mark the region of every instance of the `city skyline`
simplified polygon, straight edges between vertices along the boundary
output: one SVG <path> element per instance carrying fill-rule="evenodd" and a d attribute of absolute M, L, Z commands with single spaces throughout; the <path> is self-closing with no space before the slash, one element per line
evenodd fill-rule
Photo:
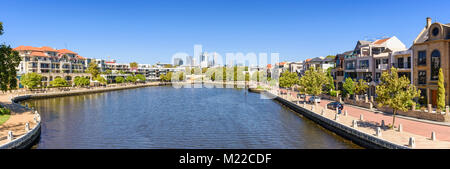
<path fill-rule="evenodd" d="M 57 2 L 9 1 L 4 5 L 10 7 L 0 11 L 0 19 L 4 24 L 5 34 L 1 37 L 4 42 L 15 47 L 22 45 L 29 46 L 51 46 L 58 49 L 66 48 L 75 51 L 79 51 L 81 56 L 103 59 L 113 58 L 122 63 L 134 62 L 153 64 L 158 62 L 170 64 L 172 55 L 178 52 L 183 52 L 193 55 L 193 46 L 199 44 L 203 46 L 204 51 L 210 53 L 217 52 L 222 55 L 229 52 L 251 52 L 280 53 L 280 61 L 297 61 L 320 56 L 333 55 L 350 50 L 354 47 L 354 40 L 371 40 L 394 36 L 398 37 L 409 48 L 415 37 L 423 26 L 423 20 L 429 16 L 436 22 L 449 23 L 444 19 L 450 17 L 449 13 L 444 12 L 447 5 L 429 6 L 424 6 L 419 3 L 411 3 L 404 1 L 389 2 L 385 1 L 375 2 L 335 2 L 331 1 L 313 2 L 297 2 L 285 1 L 276 3 L 267 1 L 253 2 L 194 1 L 186 2 L 179 1 L 161 2 L 132 2 L 124 4 L 120 1 L 104 2 L 100 1 L 93 3 L 85 1 L 69 2 Z M 71 9 L 57 15 L 51 10 L 42 10 L 34 13 L 30 8 L 36 9 L 44 6 L 48 9 L 56 9 L 60 6 L 67 6 Z M 366 10 L 375 5 L 384 3 L 389 5 L 368 11 Z M 449 1 L 442 1 L 438 4 L 449 4 Z M 122 10 L 116 10 L 120 4 Z M 407 12 L 412 10 L 416 12 Z"/>

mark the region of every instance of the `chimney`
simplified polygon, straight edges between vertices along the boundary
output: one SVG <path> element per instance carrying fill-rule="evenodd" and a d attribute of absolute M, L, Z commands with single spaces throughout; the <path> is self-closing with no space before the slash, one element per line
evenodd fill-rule
<path fill-rule="evenodd" d="M 427 17 L 426 20 L 426 28 L 429 28 L 431 25 L 432 21 L 430 17 Z"/>

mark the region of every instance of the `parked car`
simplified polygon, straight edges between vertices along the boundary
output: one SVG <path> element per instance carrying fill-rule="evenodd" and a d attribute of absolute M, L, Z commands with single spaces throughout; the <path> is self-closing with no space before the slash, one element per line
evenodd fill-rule
<path fill-rule="evenodd" d="M 297 94 L 297 98 L 303 99 L 307 96 L 305 94 Z"/>
<path fill-rule="evenodd" d="M 309 98 L 309 102 L 312 103 L 316 103 L 314 102 L 320 103 L 321 99 L 320 97 L 316 96 L 312 96 Z"/>
<path fill-rule="evenodd" d="M 339 107 L 339 110 L 343 110 L 344 106 L 342 103 L 338 102 L 332 102 L 328 104 L 327 103 L 327 108 L 333 110 L 337 109 L 335 108 L 338 107 Z"/>

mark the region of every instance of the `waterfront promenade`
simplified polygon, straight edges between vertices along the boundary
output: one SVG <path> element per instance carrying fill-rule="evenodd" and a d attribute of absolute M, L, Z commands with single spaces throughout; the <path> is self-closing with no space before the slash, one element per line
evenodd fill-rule
<path fill-rule="evenodd" d="M 450 126 L 442 125 L 424 121 L 422 120 L 415 120 L 404 118 L 397 116 L 396 119 L 396 126 L 402 123 L 403 131 L 401 132 L 386 128 L 382 130 L 381 138 L 400 145 L 408 146 L 410 136 L 415 138 L 416 148 L 421 149 L 426 149 L 430 148 L 434 149 L 439 148 L 450 148 Z M 342 113 L 339 117 L 338 122 L 348 126 L 352 126 L 353 119 L 358 121 L 358 125 L 357 130 L 376 136 L 376 128 L 381 126 L 381 124 L 383 119 L 386 125 L 392 123 L 392 115 L 370 111 L 366 109 L 351 105 L 345 104 Z M 323 108 L 332 101 L 322 99 L 321 103 L 316 106 L 314 113 L 321 114 L 322 109 L 326 110 L 324 116 L 333 120 L 335 119 L 335 110 L 328 110 Z M 293 92 L 289 90 L 279 89 L 289 94 L 279 96 L 300 106 L 303 107 L 303 99 L 299 100 L 292 96 L 297 96 L 297 92 Z M 436 134 L 436 141 L 431 141 L 431 134 L 434 130 Z M 306 104 L 306 109 L 311 110 L 312 105 Z M 272 93 L 278 95 L 278 91 L 272 91 Z M 349 112 L 347 116 L 343 115 L 345 111 Z M 360 115 L 363 115 L 363 120 L 360 122 Z"/>

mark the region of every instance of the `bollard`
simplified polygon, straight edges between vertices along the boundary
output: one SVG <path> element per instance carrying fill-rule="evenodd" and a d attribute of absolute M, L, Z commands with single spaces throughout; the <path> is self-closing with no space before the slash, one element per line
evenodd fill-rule
<path fill-rule="evenodd" d="M 357 95 L 355 95 L 355 101 L 358 101 L 359 100 L 359 96 Z"/>
<path fill-rule="evenodd" d="M 381 137 L 382 136 L 381 132 L 381 128 L 379 127 L 377 127 L 376 130 L 376 135 L 377 137 Z"/>
<path fill-rule="evenodd" d="M 36 109 L 35 114 L 38 114 L 38 111 Z"/>
<path fill-rule="evenodd" d="M 311 107 L 311 111 L 314 111 L 315 107 L 313 104 Z"/>
<path fill-rule="evenodd" d="M 428 113 L 432 113 L 432 105 L 430 104 L 428 104 Z"/>
<path fill-rule="evenodd" d="M 30 131 L 29 123 L 27 122 L 25 125 L 25 131 L 28 132 Z"/>
<path fill-rule="evenodd" d="M 357 128 L 357 121 L 355 120 L 353 120 L 352 125 L 353 128 Z"/>
<path fill-rule="evenodd" d="M 8 135 L 7 138 L 10 142 L 11 141 L 14 139 L 13 132 L 12 131 L 8 131 Z"/>
<path fill-rule="evenodd" d="M 306 102 L 303 102 L 303 107 L 306 108 Z"/>
<path fill-rule="evenodd" d="M 370 101 L 373 102 L 374 102 L 374 97 L 372 96 L 370 96 Z"/>
<path fill-rule="evenodd" d="M 381 122 L 381 128 L 385 129 L 383 128 L 385 128 L 385 123 L 383 119 Z"/>
<path fill-rule="evenodd" d="M 399 124 L 398 128 L 398 132 L 402 132 L 403 129 L 402 124 Z"/>
<path fill-rule="evenodd" d="M 366 103 L 370 102 L 368 100 L 368 96 L 366 94 L 365 99 L 365 103 Z"/>
<path fill-rule="evenodd" d="M 364 120 L 363 115 L 364 114 L 360 114 L 360 121 L 363 121 Z"/>
<path fill-rule="evenodd" d="M 436 135 L 434 131 L 432 131 L 431 135 L 431 139 L 432 141 L 436 141 Z"/>
<path fill-rule="evenodd" d="M 369 105 L 369 109 L 372 110 L 373 110 L 373 103 L 370 102 Z"/>
<path fill-rule="evenodd" d="M 448 106 L 447 105 L 445 111 L 448 116 L 450 112 L 450 107 Z"/>
<path fill-rule="evenodd" d="M 344 116 L 348 116 L 348 111 L 346 109 L 344 112 Z"/>
<path fill-rule="evenodd" d="M 322 109 L 321 114 L 322 115 L 324 115 L 325 111 L 326 110 Z"/>
<path fill-rule="evenodd" d="M 334 120 L 337 121 L 339 120 L 339 115 L 337 114 L 335 114 L 335 116 Z"/>
<path fill-rule="evenodd" d="M 409 145 L 408 146 L 412 148 L 415 148 L 415 138 L 414 137 L 410 137 L 409 140 Z"/>

